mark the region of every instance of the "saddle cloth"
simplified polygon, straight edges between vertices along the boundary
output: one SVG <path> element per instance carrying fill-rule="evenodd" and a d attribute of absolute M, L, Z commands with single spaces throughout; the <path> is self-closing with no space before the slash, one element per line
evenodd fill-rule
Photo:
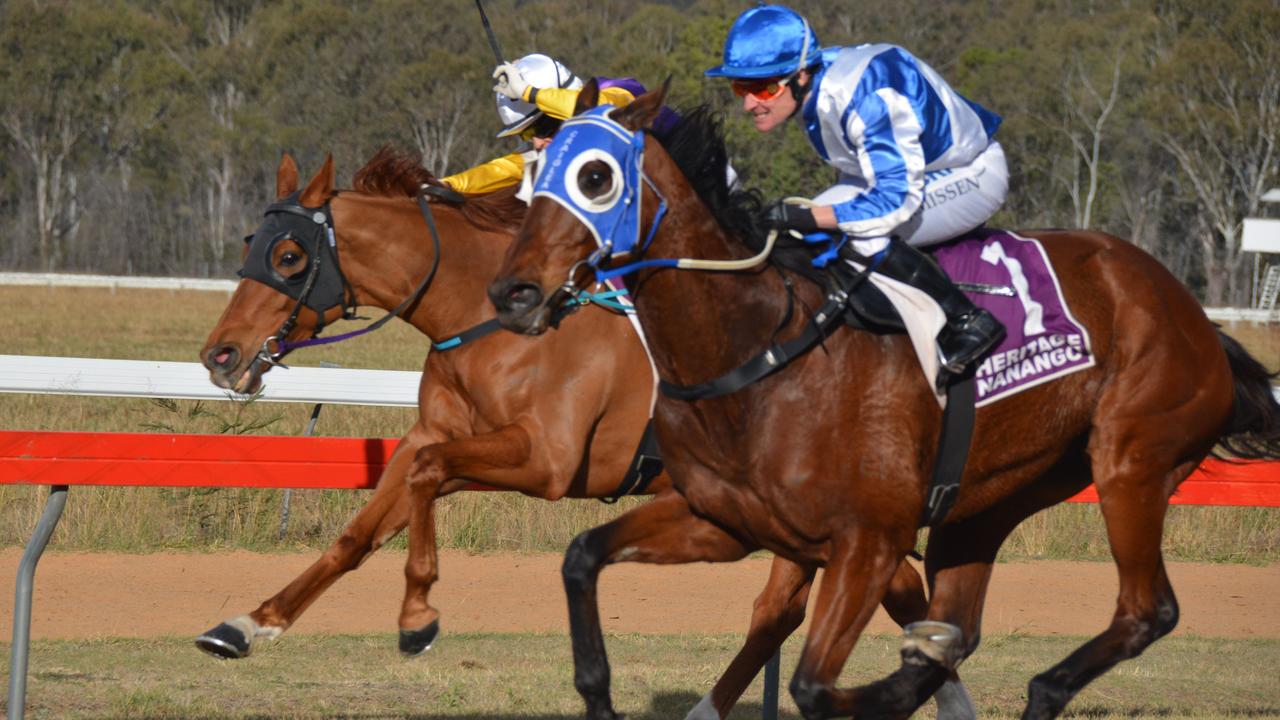
<path fill-rule="evenodd" d="M 1087 329 L 1073 317 L 1063 297 L 1058 279 L 1040 242 L 1007 231 L 982 228 L 928 250 L 952 280 L 962 287 L 975 305 L 989 310 L 1006 328 L 1006 338 L 982 358 L 976 371 L 976 406 L 982 406 L 1095 364 Z M 922 291 L 874 272 L 868 277 L 873 286 L 882 291 L 898 312 L 916 351 L 924 377 L 931 388 L 939 367 L 936 337 L 946 320 L 940 308 Z M 945 406 L 945 395 L 936 395 L 940 405 Z"/>

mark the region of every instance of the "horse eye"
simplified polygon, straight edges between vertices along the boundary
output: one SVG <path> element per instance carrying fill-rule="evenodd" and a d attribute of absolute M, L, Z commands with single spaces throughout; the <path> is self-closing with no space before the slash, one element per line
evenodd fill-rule
<path fill-rule="evenodd" d="M 280 257 L 280 265 L 287 267 L 295 265 L 303 259 L 300 254 L 293 252 L 286 252 Z"/>
<path fill-rule="evenodd" d="M 579 188 L 586 197 L 594 199 L 607 194 L 612 186 L 612 176 L 607 166 L 602 163 L 589 163 L 579 175 Z"/>

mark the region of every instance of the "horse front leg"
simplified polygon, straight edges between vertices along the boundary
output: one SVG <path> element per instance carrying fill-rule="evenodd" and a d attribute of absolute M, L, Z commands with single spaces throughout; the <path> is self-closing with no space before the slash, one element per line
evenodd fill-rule
<path fill-rule="evenodd" d="M 755 600 L 750 628 L 743 646 L 713 688 L 687 716 L 685 720 L 721 720 L 725 718 L 767 661 L 775 654 L 782 644 L 802 623 L 814 573 L 812 570 L 775 556 L 766 586 Z M 925 619 L 929 606 L 922 579 L 912 565 L 904 560 L 895 573 L 881 603 L 893 620 L 901 626 Z M 976 720 L 976 711 L 967 690 L 958 677 L 952 677 L 935 695 L 938 720 Z"/>
<path fill-rule="evenodd" d="M 434 503 L 437 498 L 460 489 L 469 481 L 524 492 L 531 495 L 551 497 L 554 492 L 551 483 L 553 472 L 537 467 L 531 459 L 530 434 L 519 424 L 510 425 L 490 433 L 424 446 L 418 452 L 407 477 L 409 500 L 409 550 L 405 571 L 405 593 L 399 620 L 399 650 L 407 656 L 419 655 L 430 648 L 439 631 L 439 611 L 429 603 L 430 588 L 438 579 L 437 546 L 434 519 Z"/>
<path fill-rule="evenodd" d="M 767 661 L 775 654 L 782 644 L 802 623 L 815 568 L 802 566 L 775 555 L 766 585 L 754 602 L 751 622 L 744 644 L 714 686 L 686 716 L 686 720 L 719 720 L 725 718 Z"/>
<path fill-rule="evenodd" d="M 882 605 L 891 619 L 904 629 L 913 623 L 926 619 L 930 607 L 921 576 L 905 558 L 893 577 L 882 601 Z M 957 674 L 953 673 L 933 696 L 937 707 L 936 720 L 977 720 L 976 709 L 966 687 Z"/>
<path fill-rule="evenodd" d="M 615 720 L 621 717 L 613 710 L 610 694 L 610 673 L 600 620 L 597 590 L 598 574 L 605 565 L 622 561 L 662 564 L 677 564 L 695 562 L 725 562 L 740 559 L 754 549 L 712 523 L 693 514 L 684 498 L 674 491 L 667 491 L 610 522 L 581 534 L 574 539 L 567 550 L 562 570 L 568 603 L 575 672 L 574 685 L 586 703 L 588 720 Z"/>
<path fill-rule="evenodd" d="M 427 440 L 416 424 L 401 440 L 381 475 L 371 498 L 352 519 L 332 545 L 305 571 L 253 611 L 227 620 L 198 637 L 194 642 L 198 648 L 219 658 L 237 659 L 249 656 L 255 647 L 274 639 L 287 630 L 315 600 L 343 575 L 359 566 L 365 559 L 401 531 L 408 522 L 409 513 L 405 482 L 406 473 L 416 453 Z"/>
<path fill-rule="evenodd" d="M 900 677 L 902 670 L 887 679 L 861 688 L 841 689 L 834 686 L 844 664 L 902 562 L 901 543 L 896 543 L 880 530 L 855 526 L 832 538 L 831 549 L 817 598 L 812 626 L 790 688 L 794 700 L 806 720 L 834 717 L 905 718 L 943 684 L 948 672 L 921 667 L 919 671 L 932 674 L 923 681 L 912 677 Z"/>

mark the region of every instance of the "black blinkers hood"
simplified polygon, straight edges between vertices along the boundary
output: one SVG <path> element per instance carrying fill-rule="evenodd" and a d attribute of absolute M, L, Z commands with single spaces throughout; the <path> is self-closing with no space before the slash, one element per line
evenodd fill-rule
<path fill-rule="evenodd" d="M 241 277 L 259 282 L 280 292 L 312 309 L 323 319 L 324 313 L 335 306 L 343 306 L 345 316 L 347 308 L 347 285 L 339 266 L 329 202 L 318 208 L 306 208 L 298 202 L 300 193 L 296 192 L 267 207 L 262 223 L 252 235 L 245 238 L 248 248 L 242 269 L 238 273 Z M 273 248 L 283 239 L 293 239 L 308 255 L 305 269 L 286 278 L 276 271 L 271 262 Z"/>

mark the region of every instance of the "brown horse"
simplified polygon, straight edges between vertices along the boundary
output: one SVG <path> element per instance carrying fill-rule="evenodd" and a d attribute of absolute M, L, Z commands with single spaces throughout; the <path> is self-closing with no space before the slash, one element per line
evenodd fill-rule
<path fill-rule="evenodd" d="M 652 371 L 644 349 L 628 322 L 600 309 L 588 309 L 567 320 L 561 333 L 537 340 L 506 333 L 486 335 L 454 349 L 429 353 L 419 394 L 420 417 L 399 444 L 371 499 L 314 565 L 249 614 L 230 619 L 197 639 L 199 647 L 220 657 L 239 658 L 286 630 L 329 586 L 408 525 L 411 533 L 405 599 L 399 622 L 403 653 L 424 653 L 438 633 L 438 612 L 427 601 L 437 574 L 432 504 L 474 481 L 547 499 L 606 497 L 618 490 L 647 422 L 653 389 Z M 435 180 L 415 163 L 384 150 L 355 175 L 355 190 L 336 193 L 331 159 L 299 194 L 297 165 L 285 155 L 277 171 L 277 202 L 253 240 L 266 243 L 256 256 L 246 247 L 245 277 L 267 272 L 266 281 L 242 280 L 201 354 L 215 384 L 241 392 L 255 392 L 271 362 L 257 360 L 281 339 L 298 341 L 340 317 L 349 304 L 395 309 L 434 268 L 434 278 L 402 317 L 430 338 L 449 338 L 492 319 L 493 311 L 484 300 L 484 284 L 494 275 L 525 207 L 506 193 L 456 204 L 431 201 L 431 211 L 439 231 L 438 255 L 415 198 L 421 185 Z M 747 641 L 703 704 L 700 717 L 723 717 L 778 646 L 802 621 L 812 572 L 779 559 L 756 605 Z M 900 624 L 923 617 L 925 601 L 919 574 L 903 563 L 885 605 Z M 309 232 L 335 231 L 337 280 L 310 279 Z M 655 509 L 681 504 L 663 473 L 645 491 L 657 494 Z M 944 717 L 972 717 L 962 687 L 955 684 Z M 298 294 L 303 285 L 331 296 L 325 303 Z M 332 219 L 323 227 L 311 219 L 318 209 Z M 592 353 L 573 352 L 591 344 Z"/>
<path fill-rule="evenodd" d="M 781 370 L 735 393 L 690 402 L 662 396 L 655 414 L 659 442 L 679 495 L 638 508 L 574 540 L 563 564 L 575 652 L 575 681 L 591 718 L 614 718 L 594 587 L 600 567 L 620 559 L 667 563 L 735 560 L 762 546 L 806 568 L 824 567 L 811 628 L 790 689 L 804 717 L 907 718 L 978 645 L 982 605 L 997 549 L 1019 521 L 1095 483 L 1120 580 L 1116 612 L 1106 630 L 1031 682 L 1024 718 L 1054 718 L 1083 686 L 1121 660 L 1135 656 L 1175 626 L 1179 612 L 1161 557 L 1162 526 L 1171 493 L 1220 441 L 1243 458 L 1280 455 L 1280 409 L 1270 391 L 1270 375 L 1234 341 L 1219 333 L 1191 294 L 1156 261 L 1128 242 L 1093 231 L 1030 232 L 1047 250 L 1074 316 L 1090 329 L 1097 365 L 979 409 L 969 463 L 952 512 L 929 534 L 925 566 L 931 589 L 929 619 L 904 641 L 902 667 L 887 678 L 856 688 L 836 688 L 838 674 L 904 556 L 915 544 L 942 415 L 905 336 L 840 330 Z M 567 122 L 546 153 L 528 215 L 489 293 L 505 326 L 531 335 L 544 332 L 550 304 L 589 280 L 583 260 L 605 269 L 608 250 L 626 250 L 631 236 L 609 236 L 584 224 L 588 208 L 605 212 L 621 196 L 641 207 L 634 250 L 625 260 L 745 258 L 752 252 L 729 232 L 730 211 L 722 178 L 722 142 L 713 123 L 689 119 L 664 146 L 648 142 L 637 159 L 634 148 L 665 97 L 665 88 L 618 110 Z M 771 345 L 800 334 L 809 319 L 789 316 L 788 273 L 762 270 L 714 274 L 648 266 L 636 270 L 629 282 L 662 380 L 682 386 L 720 377 Z M 817 307 L 824 299 L 819 286 L 797 280 L 795 307 Z M 594 86 L 581 94 L 579 113 L 595 105 Z M 582 204 L 571 212 L 556 192 Z"/>

